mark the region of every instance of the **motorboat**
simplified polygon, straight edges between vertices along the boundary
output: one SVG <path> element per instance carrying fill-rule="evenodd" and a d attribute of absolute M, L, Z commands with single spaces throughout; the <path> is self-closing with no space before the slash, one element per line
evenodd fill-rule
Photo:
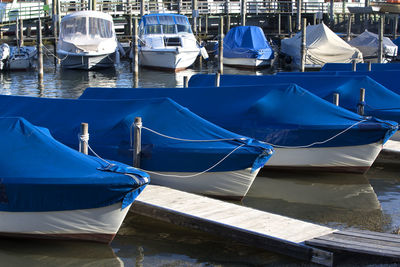
<path fill-rule="evenodd" d="M 148 174 L 127 165 L 86 155 L 64 145 L 53 138 L 48 129 L 35 126 L 22 117 L 1 117 L 0 122 L 1 143 L 0 164 L 1 168 L 0 175 L 0 235 L 9 237 L 51 239 L 85 240 L 106 243 L 110 243 L 113 239 L 121 225 L 132 203 L 149 182 Z"/>
<path fill-rule="evenodd" d="M 223 47 L 223 64 L 236 67 L 251 68 L 257 68 L 268 67 L 272 65 L 274 57 L 274 51 L 266 38 L 262 29 L 256 26 L 238 26 L 231 29 L 224 38 Z"/>
<path fill-rule="evenodd" d="M 177 71 L 185 69 L 192 65 L 199 55 L 208 58 L 205 48 L 200 47 L 195 37 L 192 32 L 191 26 L 187 17 L 183 15 L 173 14 L 164 14 L 151 14 L 143 16 L 139 25 L 139 37 L 140 41 L 139 48 L 139 64 L 142 66 Z"/>
<path fill-rule="evenodd" d="M 0 70 L 26 70 L 32 68 L 34 59 L 37 53 L 36 47 L 32 46 L 9 46 L 6 44 L 2 44 L 0 47 Z"/>
<path fill-rule="evenodd" d="M 54 137 L 64 144 L 76 149 L 78 148 L 77 138 L 81 122 L 88 122 L 90 129 L 90 147 L 103 158 L 114 160 L 127 164 L 133 164 L 134 121 L 136 117 L 142 117 L 140 168 L 151 175 L 152 183 L 194 193 L 226 199 L 239 200 L 245 196 L 259 171 L 269 159 L 273 152 L 272 147 L 262 142 L 230 132 L 201 118 L 175 102 L 167 98 L 136 100 L 92 100 L 43 98 L 0 95 L 0 116 L 23 116 L 37 125 L 48 128 Z"/>
<path fill-rule="evenodd" d="M 209 85 L 214 83 L 215 75 L 198 74 L 192 76 L 189 82 L 189 88 L 86 88 L 80 99 L 142 99 L 167 96 L 204 118 L 226 129 L 267 143 L 274 147 L 275 153 L 266 164 L 265 168 L 324 171 L 331 172 L 349 172 L 362 173 L 368 170 L 380 152 L 383 144 L 396 132 L 398 127 L 397 123 L 389 121 L 384 121 L 371 117 L 364 117 L 328 102 L 294 83 L 273 83 L 263 82 L 256 84 L 258 76 L 232 75 L 232 79 L 225 79 L 226 75 L 221 75 L 220 87 L 216 88 Z"/>
<path fill-rule="evenodd" d="M 102 12 L 94 11 L 79 11 L 70 14 L 62 18 L 60 26 L 60 31 L 59 42 L 57 48 L 57 54 L 61 61 L 61 66 L 65 68 L 91 70 L 89 69 L 106 68 L 113 67 L 119 61 L 118 43 L 116 37 L 113 20 L 111 15 Z"/>

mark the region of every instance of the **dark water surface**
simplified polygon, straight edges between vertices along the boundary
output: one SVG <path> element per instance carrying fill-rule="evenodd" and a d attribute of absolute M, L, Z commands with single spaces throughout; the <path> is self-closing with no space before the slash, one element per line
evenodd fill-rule
<path fill-rule="evenodd" d="M 159 222 L 140 216 L 129 214 L 111 246 L 94 243 L 27 240 L 0 239 L 0 266 L 181 266 L 311 266 L 313 265 L 257 249 L 241 245 L 219 237 Z M 400 165 L 390 165 L 376 164 L 366 175 L 347 174 L 299 173 L 263 171 L 257 178 L 245 199 L 239 204 L 340 229 L 364 229 L 390 233 L 399 231 L 400 223 Z M 123 62 L 115 70 L 97 71 L 82 71 L 55 69 L 50 58 L 45 63 L 44 85 L 38 86 L 36 71 L 5 73 L 0 73 L 0 94 L 6 94 L 66 98 L 77 98 L 85 88 L 91 86 L 130 87 L 134 84 L 128 62 Z M 142 87 L 169 87 L 182 86 L 183 76 L 190 76 L 196 73 L 214 72 L 215 64 L 203 62 L 203 66 L 196 64 L 193 68 L 177 73 L 173 73 L 149 70 L 140 70 L 139 84 Z M 358 258 L 351 257 L 341 262 L 341 266 L 396 266 L 389 263 L 381 264 L 380 260 L 362 257 Z M 230 68 L 224 68 L 225 73 L 255 74 L 253 71 L 240 71 Z M 256 74 L 267 74 L 270 70 L 265 70 Z"/>

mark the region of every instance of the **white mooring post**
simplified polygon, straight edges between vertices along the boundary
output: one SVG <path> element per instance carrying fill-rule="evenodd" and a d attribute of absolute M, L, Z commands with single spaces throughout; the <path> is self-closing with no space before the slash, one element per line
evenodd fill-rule
<path fill-rule="evenodd" d="M 301 50 L 300 52 L 301 56 L 300 71 L 303 72 L 305 71 L 306 53 L 306 18 L 304 18 L 302 22 L 302 28 L 301 45 Z"/>
<path fill-rule="evenodd" d="M 184 88 L 188 88 L 188 79 L 189 81 L 188 76 L 184 76 L 183 79 L 183 86 Z"/>
<path fill-rule="evenodd" d="M 220 85 L 220 76 L 221 74 L 220 73 L 216 73 L 215 80 L 215 87 L 219 87 Z"/>
<path fill-rule="evenodd" d="M 339 106 L 339 94 L 338 93 L 334 93 L 333 96 L 333 104 L 336 104 L 334 105 Z"/>
<path fill-rule="evenodd" d="M 357 68 L 356 63 L 357 65 L 356 60 L 353 60 L 352 63 L 352 71 L 355 72 Z"/>
<path fill-rule="evenodd" d="M 219 49 L 218 54 L 218 72 L 221 74 L 223 74 L 223 45 L 224 33 L 223 31 L 224 27 L 224 23 L 223 16 L 221 16 L 220 19 L 219 31 L 219 35 L 218 44 L 219 42 L 218 49 Z"/>
<path fill-rule="evenodd" d="M 136 117 L 134 123 L 134 141 L 133 160 L 133 167 L 140 168 L 141 152 L 141 134 L 142 122 L 142 118 L 140 117 Z"/>
<path fill-rule="evenodd" d="M 80 141 L 79 148 L 79 152 L 84 153 L 82 154 L 88 155 L 88 144 L 89 138 L 88 127 L 88 123 L 81 123 L 80 132 L 80 138 L 79 143 Z"/>

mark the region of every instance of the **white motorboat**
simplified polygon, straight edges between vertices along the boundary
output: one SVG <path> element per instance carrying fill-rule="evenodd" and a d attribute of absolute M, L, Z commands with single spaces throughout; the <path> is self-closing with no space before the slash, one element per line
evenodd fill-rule
<path fill-rule="evenodd" d="M 37 52 L 36 47 L 32 46 L 9 46 L 6 44 L 0 45 L 0 70 L 24 70 L 28 69 L 32 67 L 34 58 Z"/>
<path fill-rule="evenodd" d="M 203 57 L 208 58 L 205 48 L 201 48 L 198 44 L 195 37 L 192 32 L 190 24 L 186 16 L 174 14 L 151 14 L 143 16 L 139 26 L 139 36 L 140 40 L 139 53 L 139 64 L 142 66 L 164 69 L 168 69 L 176 71 L 182 70 L 192 65 L 200 53 Z"/>
<path fill-rule="evenodd" d="M 102 12 L 92 11 L 78 11 L 64 17 L 61 22 L 60 36 L 57 51 L 58 56 L 61 60 L 61 67 L 73 69 L 83 69 L 87 70 L 97 68 L 106 68 L 113 67 L 117 61 L 119 56 L 118 49 L 118 44 L 116 38 L 113 21 L 111 16 Z"/>

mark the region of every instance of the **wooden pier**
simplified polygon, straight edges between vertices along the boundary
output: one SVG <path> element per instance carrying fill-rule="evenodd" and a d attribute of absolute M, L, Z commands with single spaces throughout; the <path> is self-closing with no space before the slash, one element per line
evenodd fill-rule
<path fill-rule="evenodd" d="M 400 160 L 400 141 L 396 141 L 388 140 L 384 145 L 382 150 L 379 155 L 377 159 L 377 161 L 381 162 L 398 164 Z"/>
<path fill-rule="evenodd" d="M 382 256 L 400 260 L 400 237 L 395 235 L 360 231 L 354 232 L 342 231 L 258 210 L 238 205 L 155 185 L 149 185 L 137 199 L 131 209 L 132 212 L 177 225 L 221 235 L 246 244 L 289 256 L 306 261 L 310 261 L 321 265 L 332 266 L 334 262 L 334 257 L 339 253 L 348 252 Z"/>

